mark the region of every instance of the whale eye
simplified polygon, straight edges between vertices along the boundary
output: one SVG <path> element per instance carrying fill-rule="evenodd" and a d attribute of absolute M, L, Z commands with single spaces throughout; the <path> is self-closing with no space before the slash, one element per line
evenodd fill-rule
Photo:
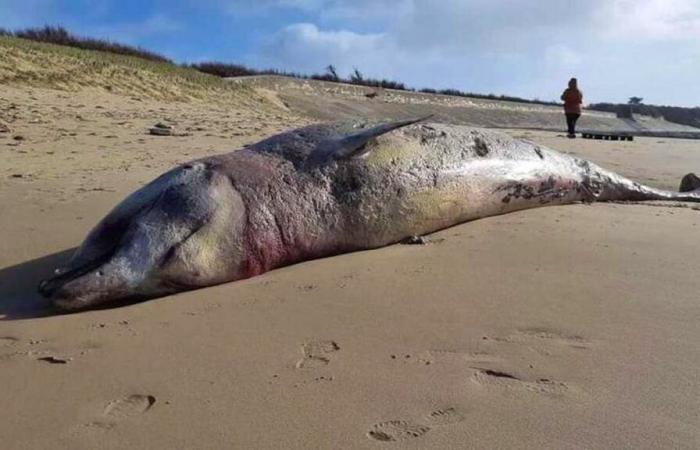
<path fill-rule="evenodd" d="M 202 170 L 206 168 L 205 164 L 201 162 L 197 162 L 193 163 L 187 163 L 181 166 L 184 170 Z"/>

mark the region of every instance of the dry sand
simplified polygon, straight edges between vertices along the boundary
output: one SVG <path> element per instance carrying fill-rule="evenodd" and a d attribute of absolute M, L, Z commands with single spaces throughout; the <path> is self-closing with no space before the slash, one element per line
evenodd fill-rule
<path fill-rule="evenodd" d="M 543 208 L 475 221 L 434 234 L 430 245 L 392 247 L 303 263 L 248 280 L 122 307 L 49 317 L 34 289 L 119 199 L 177 162 L 233 149 L 279 130 L 308 122 L 265 99 L 227 106 L 201 101 L 182 103 L 141 99 L 94 90 L 70 92 L 3 85 L 0 108 L 12 132 L 0 134 L 0 315 L 1 448 L 13 449 L 105 449 L 138 448 L 276 449 L 653 448 L 700 448 L 700 343 L 699 211 L 688 205 L 577 205 Z M 571 141 L 555 133 L 512 130 L 511 134 L 579 155 L 652 185 L 674 189 L 683 173 L 700 169 L 699 141 L 641 138 L 631 142 Z M 147 126 L 167 120 L 188 136 L 155 137 L 144 134 Z"/>

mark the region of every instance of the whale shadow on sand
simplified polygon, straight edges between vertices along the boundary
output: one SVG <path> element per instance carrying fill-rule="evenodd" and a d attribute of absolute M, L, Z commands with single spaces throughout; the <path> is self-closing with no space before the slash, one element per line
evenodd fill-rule
<path fill-rule="evenodd" d="M 49 301 L 40 295 L 37 289 L 39 282 L 53 275 L 54 269 L 66 263 L 76 249 L 72 248 L 15 265 L 6 267 L 0 269 L 0 320 L 13 320 L 35 318 L 59 314 L 57 310 L 53 308 Z"/>
<path fill-rule="evenodd" d="M 76 247 L 15 265 L 0 269 L 0 321 L 19 320 L 80 313 L 84 311 L 110 309 L 128 306 L 163 296 L 162 295 L 150 296 L 137 295 L 73 311 L 60 310 L 52 305 L 49 299 L 44 298 L 38 291 L 39 282 L 53 276 L 55 269 L 66 264 L 77 249 Z"/>

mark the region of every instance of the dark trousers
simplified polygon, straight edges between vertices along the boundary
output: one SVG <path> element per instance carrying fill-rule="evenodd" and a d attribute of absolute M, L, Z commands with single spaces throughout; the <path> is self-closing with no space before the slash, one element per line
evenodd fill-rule
<path fill-rule="evenodd" d="M 580 116 L 580 114 L 576 113 L 565 113 L 566 117 L 568 129 L 568 134 L 570 135 L 574 135 L 575 133 L 575 129 L 576 123 Z"/>

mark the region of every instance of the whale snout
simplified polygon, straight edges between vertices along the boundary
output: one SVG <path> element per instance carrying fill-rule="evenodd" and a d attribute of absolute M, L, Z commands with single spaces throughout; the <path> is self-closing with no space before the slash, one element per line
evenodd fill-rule
<path fill-rule="evenodd" d="M 86 307 L 92 304 L 91 298 L 84 298 L 84 296 L 75 296 L 71 290 L 62 287 L 53 291 L 49 297 L 53 306 L 61 310 L 68 311 L 75 311 Z"/>
<path fill-rule="evenodd" d="M 78 310 L 91 304 L 92 298 L 86 298 L 85 293 L 79 293 L 75 287 L 75 283 L 71 281 L 49 279 L 41 282 L 38 287 L 38 290 L 41 295 L 49 299 L 54 306 L 62 310 L 70 311 L 71 310 Z M 94 295 L 90 295 L 89 297 L 94 297 Z"/>
<path fill-rule="evenodd" d="M 41 282 L 38 287 L 39 293 L 50 300 L 55 307 L 67 311 L 73 311 L 95 306 L 99 304 L 124 297 L 129 291 L 130 281 L 118 272 L 103 266 L 93 270 L 85 270 L 75 269 Z"/>

